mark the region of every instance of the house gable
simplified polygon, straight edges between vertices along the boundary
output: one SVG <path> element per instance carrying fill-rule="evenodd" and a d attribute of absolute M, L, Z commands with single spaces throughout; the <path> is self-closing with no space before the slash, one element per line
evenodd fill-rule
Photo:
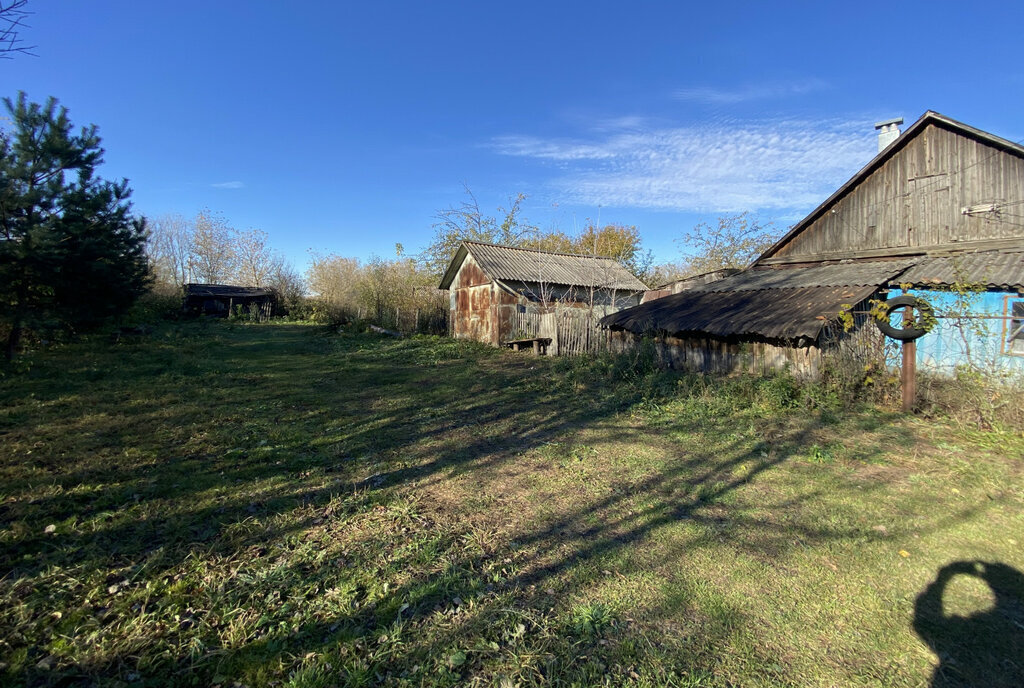
<path fill-rule="evenodd" d="M 755 263 L 761 265 L 923 254 L 937 252 L 1010 248 L 1022 245 L 1024 231 L 1024 148 L 929 111 L 840 189 L 803 220 Z"/>

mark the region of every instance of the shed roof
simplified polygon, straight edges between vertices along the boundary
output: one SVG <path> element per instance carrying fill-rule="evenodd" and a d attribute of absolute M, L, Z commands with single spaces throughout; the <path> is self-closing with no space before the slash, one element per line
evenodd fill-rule
<path fill-rule="evenodd" d="M 623 266 L 612 258 L 557 253 L 471 241 L 464 241 L 460 246 L 439 285 L 443 289 L 449 288 L 467 255 L 471 255 L 486 275 L 493 279 L 529 282 L 541 282 L 558 285 L 643 291 L 648 288 Z"/>
<path fill-rule="evenodd" d="M 942 285 L 947 286 L 959 283 L 967 283 L 981 285 L 986 289 L 1024 290 L 1024 248 L 1017 252 L 995 251 L 982 251 L 946 256 L 925 257 L 896 279 L 900 283 L 910 283 L 919 287 Z"/>
<path fill-rule="evenodd" d="M 692 285 L 705 284 L 709 282 L 716 281 L 735 274 L 742 271 L 741 269 L 733 268 L 721 268 L 723 269 L 714 270 L 678 278 L 652 288 L 658 290 L 666 289 L 685 284 Z"/>
<path fill-rule="evenodd" d="M 826 323 L 835 318 L 844 306 L 858 303 L 872 294 L 878 286 L 774 288 L 752 291 L 686 291 L 614 313 L 600 320 L 603 326 L 637 333 L 664 332 L 671 334 L 708 334 L 722 337 L 755 335 L 773 339 L 817 339 Z"/>
<path fill-rule="evenodd" d="M 886 260 L 771 269 L 749 269 L 732 276 L 609 315 L 600 321 L 603 326 L 636 332 L 703 333 L 724 337 L 753 335 L 777 339 L 817 338 L 825 324 L 836 317 L 844 305 L 859 303 L 888 281 L 906 270 L 914 261 L 902 260 Z"/>
<path fill-rule="evenodd" d="M 185 296 L 215 297 L 224 298 L 234 298 L 272 296 L 272 290 L 258 287 L 249 287 L 232 285 L 210 284 L 190 283 L 184 285 Z"/>
<path fill-rule="evenodd" d="M 726 278 L 694 287 L 693 291 L 713 292 L 736 291 L 757 291 L 767 289 L 821 287 L 879 286 L 908 268 L 915 261 L 905 259 L 849 262 L 799 267 L 793 266 L 781 268 L 759 268 L 749 269 Z"/>

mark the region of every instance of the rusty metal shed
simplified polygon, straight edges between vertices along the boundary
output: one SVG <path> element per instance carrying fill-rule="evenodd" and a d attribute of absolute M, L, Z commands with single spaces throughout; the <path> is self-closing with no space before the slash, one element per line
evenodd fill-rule
<path fill-rule="evenodd" d="M 554 340 L 559 339 L 559 323 L 564 324 L 574 312 L 597 316 L 579 326 L 592 328 L 600 316 L 639 303 L 646 286 L 616 260 L 607 257 L 563 254 L 465 240 L 459 247 L 439 285 L 450 292 L 451 332 L 455 337 L 472 339 L 497 346 L 513 338 L 546 336 Z"/>

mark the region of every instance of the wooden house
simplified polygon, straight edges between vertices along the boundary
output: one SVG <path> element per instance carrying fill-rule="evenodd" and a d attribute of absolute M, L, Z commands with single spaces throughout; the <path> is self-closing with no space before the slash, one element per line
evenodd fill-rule
<path fill-rule="evenodd" d="M 655 335 L 667 365 L 703 370 L 769 369 L 786 367 L 803 374 L 816 375 L 823 352 L 838 341 L 836 324 L 843 309 L 864 316 L 871 298 L 884 298 L 889 291 L 903 287 L 933 304 L 939 325 L 918 341 L 918 365 L 923 368 L 951 369 L 960 366 L 1024 370 L 1024 147 L 930 111 L 880 149 L 880 153 L 743 272 L 610 315 L 602 321 L 625 346 L 634 335 Z M 986 325 L 965 335 L 963 318 Z M 967 291 L 970 313 L 954 313 Z M 961 340 L 960 353 L 952 348 L 953 340 Z M 891 130 L 894 121 L 875 125 Z M 867 318 L 859 317 L 857 325 L 867 325 Z"/>
<path fill-rule="evenodd" d="M 246 315 L 254 314 L 260 319 L 270 317 L 273 311 L 274 297 L 272 290 L 263 288 L 228 285 L 191 283 L 183 285 L 183 309 L 186 314 L 226 317 L 241 308 Z"/>
<path fill-rule="evenodd" d="M 556 253 L 465 240 L 459 247 L 440 283 L 440 288 L 449 290 L 450 328 L 452 336 L 475 340 L 497 346 L 513 341 L 540 338 L 550 340 L 550 353 L 567 353 L 589 348 L 591 335 L 600 317 L 639 303 L 647 287 L 623 266 L 612 258 Z"/>

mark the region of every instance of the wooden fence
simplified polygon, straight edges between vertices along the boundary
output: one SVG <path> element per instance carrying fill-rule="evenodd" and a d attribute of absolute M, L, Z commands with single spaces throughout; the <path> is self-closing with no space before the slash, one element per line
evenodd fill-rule
<path fill-rule="evenodd" d="M 608 333 L 597 325 L 607 310 L 603 307 L 587 308 L 558 307 L 553 310 L 544 313 L 531 309 L 516 314 L 515 329 L 524 337 L 544 337 L 552 339 L 549 352 L 554 355 L 569 355 L 592 354 L 607 350 L 608 344 Z"/>
<path fill-rule="evenodd" d="M 361 320 L 367 320 L 376 325 L 408 334 L 414 333 L 443 335 L 447 333 L 448 325 L 448 308 L 434 308 L 404 309 L 384 307 L 376 311 L 360 307 L 355 314 Z"/>

